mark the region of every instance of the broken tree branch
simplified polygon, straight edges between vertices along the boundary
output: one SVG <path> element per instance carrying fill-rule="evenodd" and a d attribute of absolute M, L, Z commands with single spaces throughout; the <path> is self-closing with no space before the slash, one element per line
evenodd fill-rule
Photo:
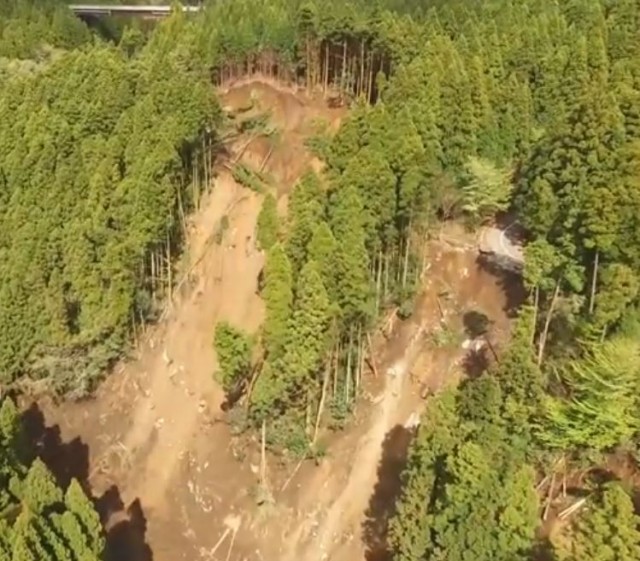
<path fill-rule="evenodd" d="M 546 500 L 545 508 L 544 510 L 542 519 L 546 522 L 548 515 L 553 497 L 553 490 L 554 492 L 556 474 L 554 470 L 552 476 L 551 481 L 549 489 Z"/>
<path fill-rule="evenodd" d="M 373 354 L 373 348 L 371 338 L 369 333 L 367 333 L 367 341 L 369 350 L 369 354 L 366 358 L 366 360 L 373 372 L 375 377 L 378 378 L 378 372 Z"/>
<path fill-rule="evenodd" d="M 284 491 L 295 476 L 299 470 L 306 458 L 306 456 L 299 461 L 299 462 L 294 469 L 281 488 L 281 492 Z"/>
<path fill-rule="evenodd" d="M 586 501 L 587 501 L 588 497 L 583 497 L 559 513 L 558 518 L 562 520 L 566 519 L 582 507 Z"/>
<path fill-rule="evenodd" d="M 264 419 L 262 423 L 261 440 L 261 455 L 260 478 L 260 483 L 263 488 L 266 488 L 266 422 Z"/>

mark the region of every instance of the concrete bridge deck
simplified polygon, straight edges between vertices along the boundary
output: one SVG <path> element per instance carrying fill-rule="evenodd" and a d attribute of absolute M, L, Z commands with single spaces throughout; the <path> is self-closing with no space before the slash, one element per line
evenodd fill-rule
<path fill-rule="evenodd" d="M 78 15 L 136 15 L 145 16 L 164 17 L 170 15 L 172 8 L 170 5 L 126 5 L 96 4 L 71 4 L 67 7 L 73 12 Z M 183 12 L 194 13 L 201 11 L 201 6 L 182 6 Z"/>

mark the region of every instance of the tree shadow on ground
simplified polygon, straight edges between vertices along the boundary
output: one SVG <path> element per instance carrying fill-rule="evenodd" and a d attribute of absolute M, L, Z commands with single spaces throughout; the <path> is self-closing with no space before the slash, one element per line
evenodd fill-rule
<path fill-rule="evenodd" d="M 388 432 L 383 443 L 382 454 L 377 474 L 378 479 L 365 514 L 366 518 L 363 524 L 363 533 L 366 550 L 365 556 L 367 561 L 391 561 L 392 555 L 387 541 L 388 525 L 391 518 L 395 513 L 397 500 L 400 495 L 402 486 L 402 473 L 407 461 L 408 447 L 415 432 L 398 424 Z"/>
<path fill-rule="evenodd" d="M 59 486 L 65 489 L 74 477 L 84 486 L 88 478 L 89 470 L 89 448 L 80 438 L 75 438 L 68 442 L 63 442 L 59 425 L 47 426 L 44 416 L 37 403 L 33 403 L 22 415 L 23 426 L 27 442 L 27 447 L 30 458 L 39 457 L 47 466 L 54 476 Z"/>
<path fill-rule="evenodd" d="M 229 413 L 238 403 L 244 395 L 246 390 L 245 384 L 238 385 L 230 391 L 225 393 L 225 398 L 220 407 L 221 411 L 225 413 Z"/>
<path fill-rule="evenodd" d="M 487 254 L 480 254 L 476 259 L 476 264 L 478 268 L 488 273 L 496 278 L 498 284 L 505 294 L 506 303 L 503 309 L 507 316 L 511 318 L 515 317 L 517 310 L 525 300 L 527 295 L 522 280 L 520 271 L 514 268 L 512 263 L 499 256 Z"/>
<path fill-rule="evenodd" d="M 465 333 L 468 338 L 472 340 L 471 347 L 466 354 L 463 359 L 462 365 L 467 376 L 471 378 L 477 378 L 488 369 L 490 362 L 488 333 L 490 332 L 493 322 L 485 313 L 475 310 L 467 311 L 463 316 L 463 324 Z M 476 343 L 481 344 L 475 347 Z"/>
<path fill-rule="evenodd" d="M 548 539 L 544 539 L 537 543 L 533 548 L 531 557 L 532 561 L 554 561 L 555 557 L 552 545 L 549 543 Z"/>
<path fill-rule="evenodd" d="M 248 393 L 251 387 L 252 382 L 262 366 L 262 361 L 259 361 L 253 365 L 248 375 L 239 380 L 230 391 L 225 392 L 225 399 L 221 405 L 220 408 L 223 412 L 228 413 L 234 409 Z"/>
<path fill-rule="evenodd" d="M 490 363 L 488 352 L 485 345 L 477 350 L 471 349 L 467 352 L 463 359 L 462 364 L 464 371 L 468 377 L 472 379 L 480 377 L 489 367 Z"/>
<path fill-rule="evenodd" d="M 513 243 L 522 243 L 527 240 L 527 230 L 518 222 L 518 218 L 516 214 L 507 212 L 508 213 L 500 213 L 496 218 L 496 227 L 503 231 L 506 238 Z"/>
<path fill-rule="evenodd" d="M 145 540 L 145 536 L 147 528 L 147 522 L 139 499 L 134 500 L 126 509 L 118 489 L 114 484 L 96 501 L 96 508 L 100 514 L 103 525 L 108 526 L 106 550 L 104 557 L 104 561 L 153 561 L 153 552 Z"/>
<path fill-rule="evenodd" d="M 44 415 L 37 403 L 32 403 L 30 407 L 22 413 L 22 419 L 28 455 L 32 458 L 39 457 L 49 468 L 59 485 L 65 489 L 73 478 L 77 479 L 88 495 L 92 497 L 97 511 L 105 528 L 106 546 L 105 561 L 153 561 L 153 554 L 145 539 L 146 531 L 146 519 L 139 498 L 132 502 L 126 509 L 119 492 L 118 488 L 114 485 L 98 498 L 93 496 L 88 480 L 89 476 L 89 446 L 77 437 L 68 442 L 62 441 L 61 431 L 58 425 L 47 426 Z M 117 518 L 117 522 L 110 524 L 112 517 Z"/>
<path fill-rule="evenodd" d="M 493 323 L 485 313 L 475 310 L 467 311 L 463 316 L 463 323 L 465 332 L 469 338 L 474 339 L 484 336 L 487 334 Z"/>

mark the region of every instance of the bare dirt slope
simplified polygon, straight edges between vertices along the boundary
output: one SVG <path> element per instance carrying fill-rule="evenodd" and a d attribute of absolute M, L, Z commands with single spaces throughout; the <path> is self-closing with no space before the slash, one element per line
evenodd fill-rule
<path fill-rule="evenodd" d="M 360 440 L 356 452 L 350 460 L 351 469 L 342 490 L 321 516 L 321 522 L 309 541 L 304 545 L 301 556 L 299 552 L 290 557 L 291 561 L 301 558 L 308 561 L 321 561 L 329 557 L 335 546 L 336 538 L 340 539 L 345 529 L 354 523 L 359 524 L 367 507 L 370 496 L 376 482 L 377 467 L 382 457 L 383 443 L 387 432 L 400 420 L 403 390 L 409 369 L 415 359 L 417 344 L 426 327 L 425 322 L 419 325 L 413 322 L 402 330 L 401 339 L 396 342 L 396 348 L 400 355 L 384 372 L 385 380 L 383 392 L 375 401 L 375 408 L 371 415 L 370 427 Z"/>
<path fill-rule="evenodd" d="M 87 446 L 81 448 L 88 457 L 68 458 L 82 468 L 60 468 L 90 482 L 95 495 L 103 498 L 101 509 L 111 526 L 130 516 L 121 512 L 129 505 L 136 505 L 155 561 L 206 558 L 228 522 L 235 528 L 234 504 L 249 508 L 255 503 L 250 496 L 256 481 L 250 462 L 243 461 L 244 450 L 237 451 L 227 426 L 220 421 L 223 396 L 213 377 L 217 364 L 212 342 L 215 323 L 224 320 L 254 333 L 263 321 L 263 305 L 257 293 L 258 277 L 264 263 L 264 254 L 255 248 L 255 228 L 263 197 L 237 184 L 222 166 L 210 191 L 189 223 L 191 233 L 182 270 L 190 273 L 160 323 L 149 329 L 135 356 L 116 369 L 91 401 L 46 408 L 48 424 L 57 423 L 61 426 L 63 440 L 80 437 Z M 275 179 L 277 191 L 284 196 L 313 161 L 302 142 L 316 127 L 318 117 L 335 126 L 343 111 L 325 109 L 323 104 L 286 89 L 280 90 L 260 80 L 233 85 L 223 96 L 223 104 L 233 110 L 246 105 L 250 99 L 257 101 L 257 110 L 268 110 L 278 133 L 271 139 L 238 139 L 230 149 L 232 159 L 239 154 L 248 165 L 261 167 Z M 143 547 L 132 561 L 150 561 L 148 549 Z M 229 224 L 220 244 L 216 238 L 225 216 Z M 60 453 L 52 452 L 61 466 L 65 462 Z"/>
<path fill-rule="evenodd" d="M 235 437 L 220 410 L 223 394 L 213 379 L 217 362 L 212 343 L 215 323 L 224 319 L 251 332 L 259 329 L 264 310 L 257 292 L 257 280 L 265 258 L 254 246 L 256 221 L 263 197 L 236 184 L 228 172 L 221 169 L 209 194 L 191 220 L 191 234 L 182 271 L 191 271 L 161 323 L 149 329 L 135 356 L 108 378 L 93 401 L 45 407 L 47 425 L 58 424 L 63 434 L 45 428 L 42 453 L 66 475 L 74 475 L 89 482 L 110 530 L 110 559 L 121 561 L 279 560 L 293 561 L 385 559 L 384 533 L 398 487 L 398 478 L 412 423 L 423 404 L 420 394 L 425 388 L 433 391 L 471 369 L 483 352 L 482 348 L 472 358 L 464 341 L 464 314 L 479 309 L 493 321 L 491 335 L 497 345 L 508 329 L 504 285 L 511 281 L 493 275 L 477 265 L 475 250 L 457 249 L 436 240 L 427 247 L 429 268 L 424 274 L 424 290 L 413 317 L 374 339 L 376 374 L 368 374 L 363 385 L 364 395 L 346 432 L 322 435 L 330 445 L 328 456 L 317 466 L 312 462 L 300 464 L 269 456 L 267 474 L 275 503 L 258 507 L 256 499 L 259 446 Z M 298 92 L 257 80 L 235 84 L 223 93 L 223 103 L 231 109 L 246 107 L 252 98 L 261 110 L 267 108 L 279 133 L 268 139 L 238 139 L 231 149 L 232 157 L 243 149 L 243 161 L 253 167 L 263 167 L 274 179 L 282 202 L 299 176 L 310 166 L 318 166 L 304 146 L 304 140 L 316 127 L 319 118 L 335 129 L 344 110 L 330 109 Z M 445 322 L 459 337 L 446 345 L 434 345 L 434 335 Z M 224 216 L 230 225 L 219 244 L 217 237 Z"/>
<path fill-rule="evenodd" d="M 123 440 L 124 447 L 131 452 L 131 463 L 139 466 L 126 485 L 143 498 L 150 509 L 161 505 L 167 488 L 199 422 L 205 421 L 205 404 L 209 411 L 218 411 L 223 398 L 212 377 L 216 364 L 212 344 L 212 327 L 218 320 L 225 320 L 254 333 L 262 322 L 263 308 L 257 293 L 257 279 L 263 264 L 263 255 L 255 250 L 251 241 L 261 201 L 259 197 L 238 187 L 225 172 L 217 180 L 203 217 L 207 224 L 219 224 L 222 216 L 228 215 L 232 228 L 221 244 L 209 243 L 202 249 L 208 253 L 197 270 L 197 283 L 191 295 L 177 307 L 165 329 L 157 334 L 157 346 L 149 347 L 139 360 L 128 367 L 133 377 L 153 373 L 148 379 L 148 397 L 141 399 L 132 416 L 130 429 Z"/>
<path fill-rule="evenodd" d="M 508 275 L 496 275 L 482 266 L 474 249 L 465 249 L 464 241 L 454 246 L 437 240 L 426 247 L 428 268 L 424 273 L 423 290 L 413 315 L 409 320 L 397 324 L 390 338 L 385 342 L 379 340 L 375 346 L 380 352 L 377 358 L 379 375 L 384 377 L 381 390 L 368 400 L 370 405 L 362 403 L 365 418 L 354 443 L 348 436 L 346 447 L 339 446 L 326 462 L 331 466 L 302 484 L 308 489 L 307 500 L 300 500 L 298 505 L 306 524 L 298 525 L 288 539 L 288 547 L 280 559 L 311 561 L 351 561 L 358 559 L 381 561 L 389 558 L 384 538 L 387 523 L 400 487 L 399 478 L 412 430 L 424 406 L 422 395 L 439 391 L 444 385 L 457 383 L 461 376 L 474 375 L 492 360 L 484 337 L 473 341 L 469 333 L 469 318 L 479 314 L 487 318 L 490 326 L 486 337 L 495 351 L 507 340 L 509 328 L 509 312 L 521 297 L 516 279 Z M 445 343 L 436 343 L 435 335 L 445 330 L 451 335 Z M 369 389 L 376 389 L 375 380 L 370 380 Z"/>

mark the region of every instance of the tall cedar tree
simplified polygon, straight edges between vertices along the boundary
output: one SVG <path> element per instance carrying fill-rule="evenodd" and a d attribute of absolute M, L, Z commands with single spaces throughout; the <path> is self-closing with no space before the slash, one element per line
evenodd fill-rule
<path fill-rule="evenodd" d="M 290 262 L 281 244 L 275 244 L 268 253 L 264 273 L 264 281 L 263 296 L 266 308 L 266 317 L 263 329 L 263 337 L 266 354 L 270 360 L 280 358 L 283 354 L 287 338 L 288 323 L 291 313 L 293 301 L 293 280 Z"/>
<path fill-rule="evenodd" d="M 277 209 L 277 203 L 275 197 L 268 193 L 263 202 L 261 210 L 258 217 L 257 228 L 257 239 L 259 248 L 265 251 L 269 251 L 278 240 L 279 234 L 279 221 Z"/>
<path fill-rule="evenodd" d="M 1 467 L 0 496 L 3 502 L 2 507 L 5 516 L 0 523 L 0 559 L 11 561 L 41 560 L 48 561 L 99 561 L 104 554 L 105 542 L 104 532 L 97 512 L 77 481 L 73 479 L 65 492 L 59 488 L 53 476 L 41 460 L 37 459 L 29 466 L 20 460 L 27 452 L 22 434 L 21 418 L 14 404 L 9 398 L 5 398 L 0 409 L 0 455 L 3 459 Z"/>

